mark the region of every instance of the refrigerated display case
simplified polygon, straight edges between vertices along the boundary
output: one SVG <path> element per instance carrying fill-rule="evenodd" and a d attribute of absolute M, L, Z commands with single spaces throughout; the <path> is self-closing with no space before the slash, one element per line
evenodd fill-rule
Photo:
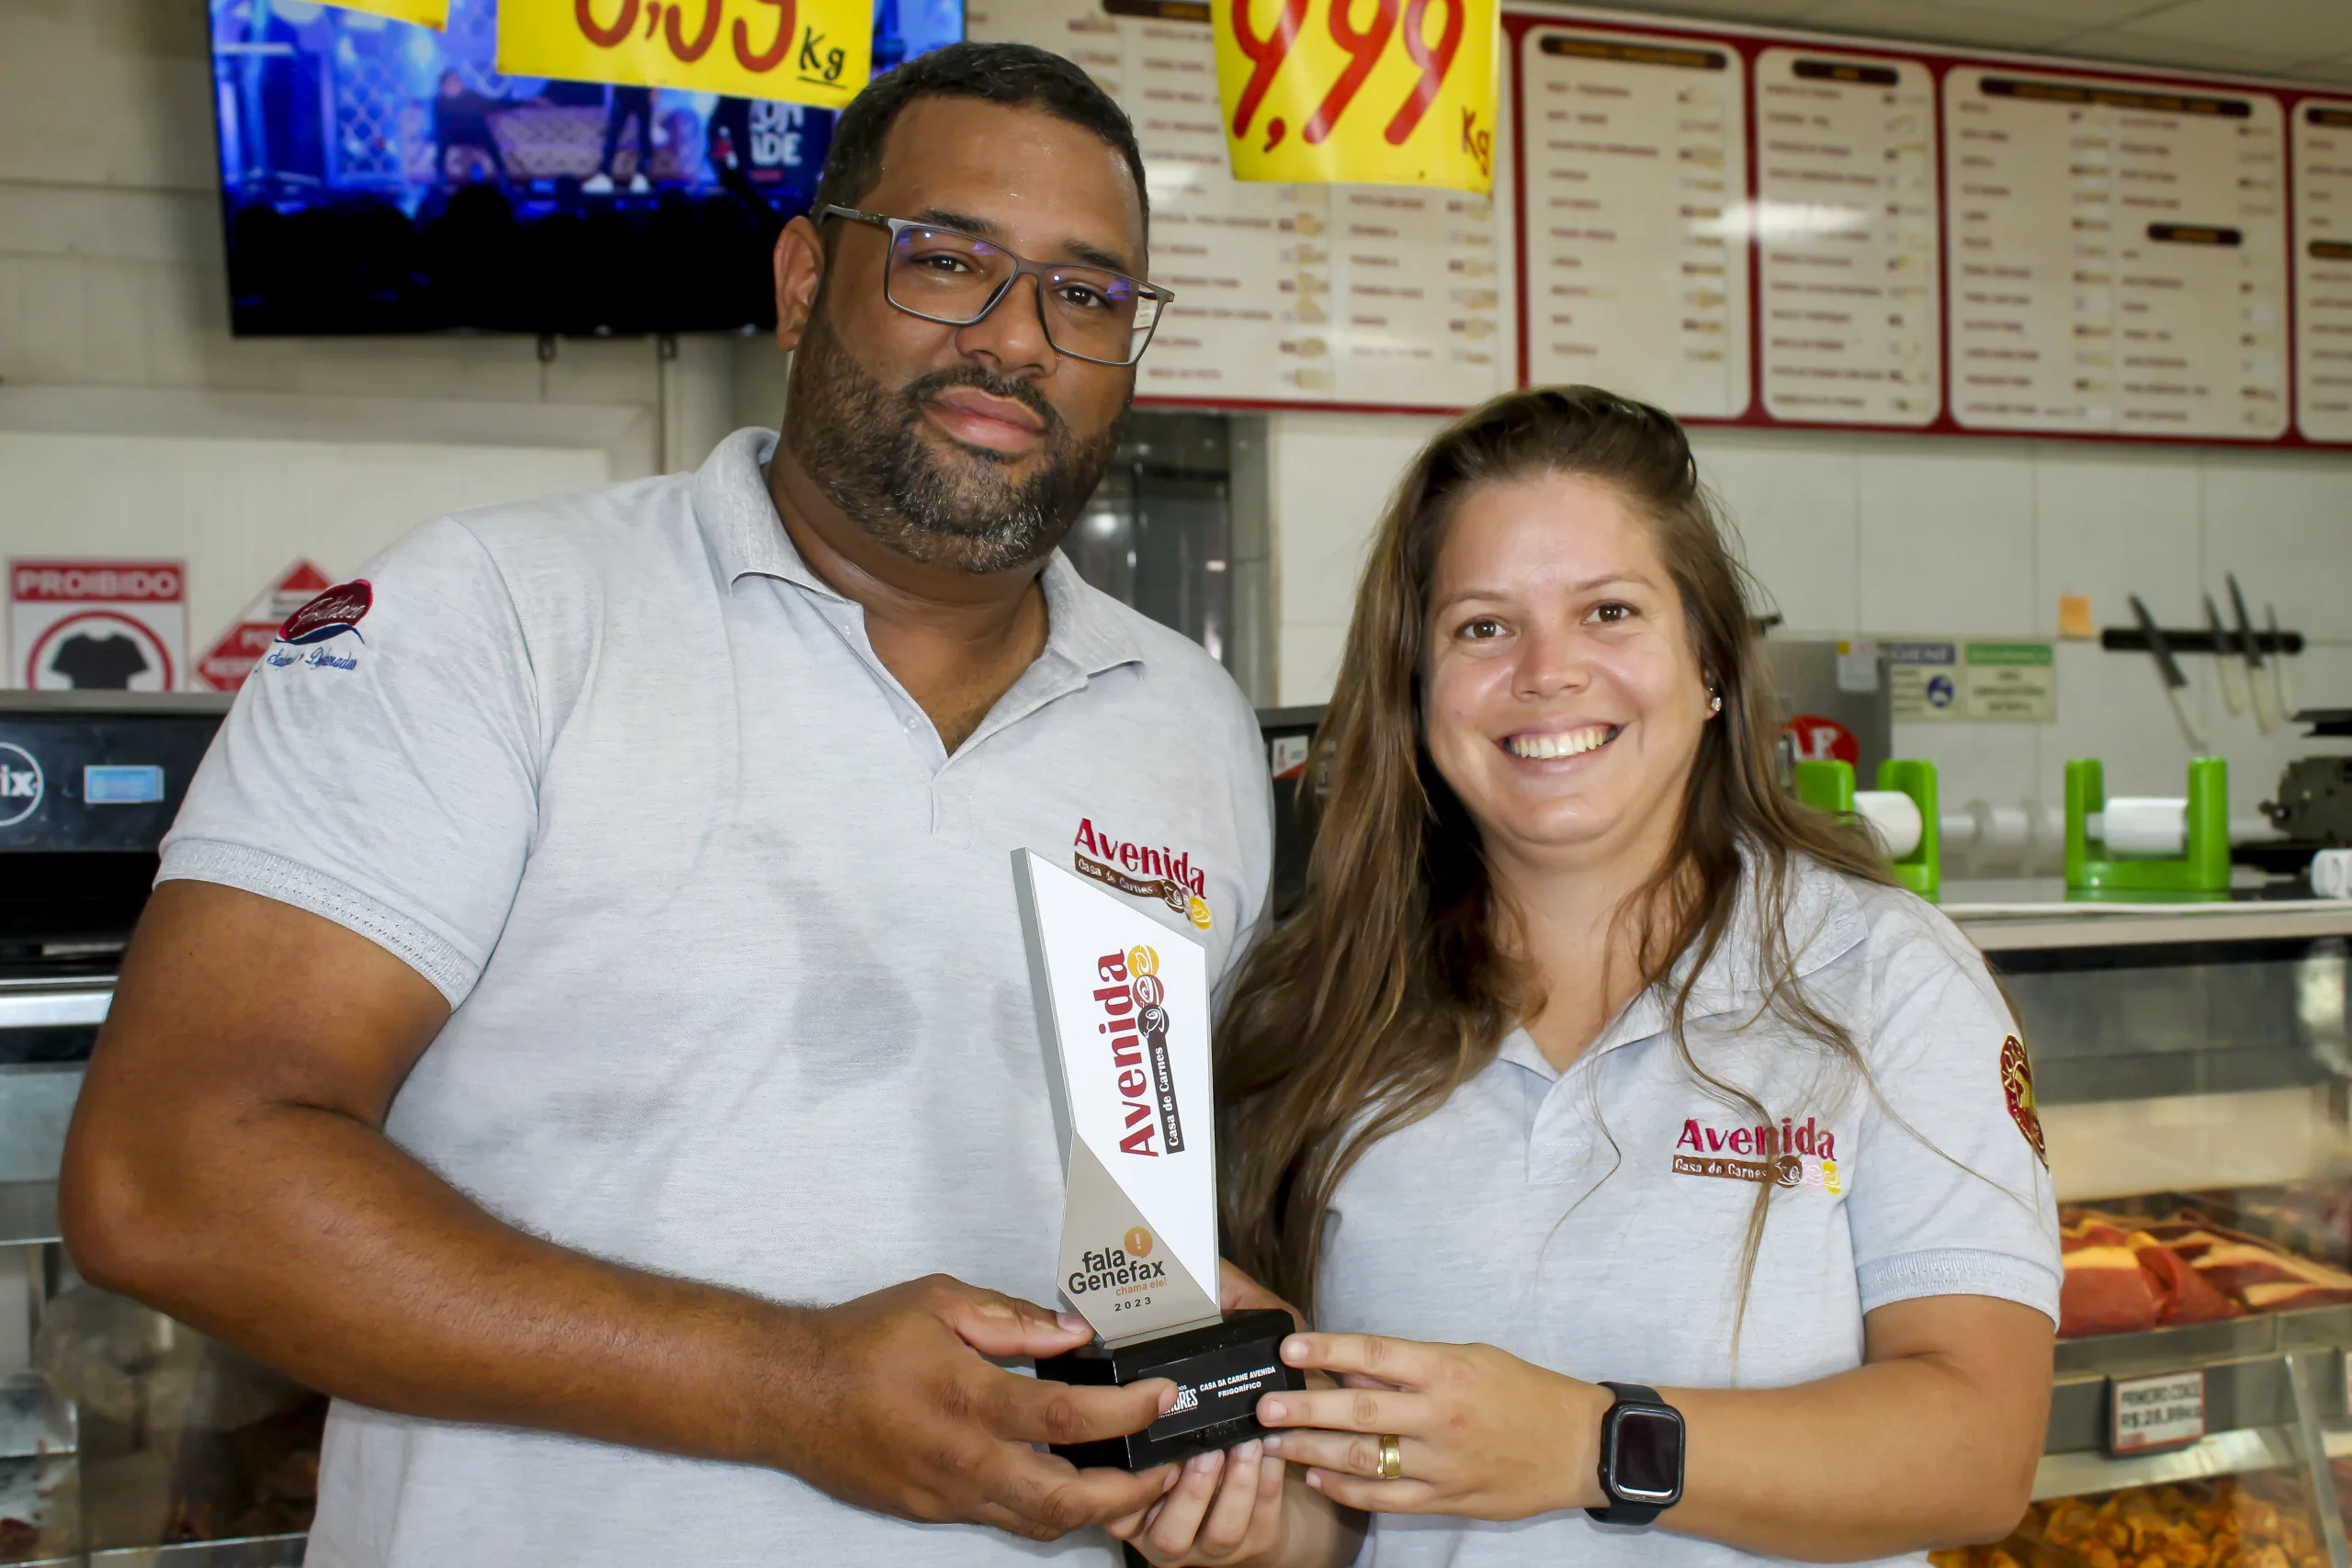
<path fill-rule="evenodd" d="M 2352 1422 L 2346 1416 L 2347 1350 L 2352 1350 L 2352 1054 L 2346 1039 L 2347 955 L 2352 955 L 2352 902 L 2266 897 L 2250 886 L 2228 902 L 2188 905 L 2069 902 L 2057 887 L 1951 884 L 1943 906 L 1984 952 L 2018 1018 L 2065 1232 L 2067 1279 L 2051 1419 L 2030 1512 L 2007 1540 L 1936 1556 L 1941 1568 L 2348 1568 L 2337 1472 L 2352 1480 Z"/>
<path fill-rule="evenodd" d="M 60 1244 L 55 1188 L 67 1122 L 112 991 L 121 954 L 156 868 L 155 851 L 229 699 L 173 694 L 0 693 L 0 743 L 34 782 L 30 806 L 18 790 L 0 825 L 0 1563 L 109 1568 L 291 1568 L 300 1561 L 314 1497 L 324 1399 L 163 1314 L 82 1281 Z"/>

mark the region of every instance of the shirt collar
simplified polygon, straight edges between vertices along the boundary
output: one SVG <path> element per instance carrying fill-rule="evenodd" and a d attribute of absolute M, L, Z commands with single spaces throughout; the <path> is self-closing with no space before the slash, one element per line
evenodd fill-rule
<path fill-rule="evenodd" d="M 1090 678 L 1125 663 L 1143 663 L 1142 653 L 1116 600 L 1087 584 L 1068 558 L 1057 548 L 1040 577 L 1048 614 L 1047 654 L 1058 654 Z"/>
<path fill-rule="evenodd" d="M 1789 897 L 1781 926 L 1795 976 L 1806 976 L 1840 958 L 1864 940 L 1868 927 L 1856 897 L 1842 876 L 1806 855 L 1795 854 L 1791 860 Z M 1766 988 L 1762 966 L 1763 895 L 1756 853 L 1743 847 L 1740 883 L 1728 928 L 1691 985 L 1687 1017 L 1690 1020 L 1755 1009 L 1763 1003 Z M 1690 957 L 1686 953 L 1664 980 L 1638 994 L 1594 1043 L 1588 1055 L 1662 1033 L 1668 1025 L 1672 999 L 1690 972 Z"/>
<path fill-rule="evenodd" d="M 729 586 L 746 575 L 768 576 L 789 581 L 814 594 L 839 603 L 845 601 L 809 569 L 783 526 L 767 487 L 764 468 L 780 439 L 776 431 L 754 427 L 732 433 L 713 450 L 694 479 L 692 503 L 718 568 Z M 1046 656 L 1059 656 L 1080 673 L 1091 677 L 1125 663 L 1142 663 L 1142 652 L 1116 602 L 1088 585 L 1058 548 L 1040 574 L 1048 616 Z"/>

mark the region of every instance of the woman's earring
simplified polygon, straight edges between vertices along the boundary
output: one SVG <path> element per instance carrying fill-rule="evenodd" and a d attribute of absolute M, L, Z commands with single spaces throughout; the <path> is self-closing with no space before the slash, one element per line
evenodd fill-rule
<path fill-rule="evenodd" d="M 1711 715 L 1719 715 L 1723 708 L 1723 698 L 1719 691 L 1711 695 L 1710 711 Z"/>

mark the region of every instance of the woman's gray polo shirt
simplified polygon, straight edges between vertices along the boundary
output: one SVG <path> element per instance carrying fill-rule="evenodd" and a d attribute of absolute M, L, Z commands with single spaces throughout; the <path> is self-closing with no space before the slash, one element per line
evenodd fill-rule
<path fill-rule="evenodd" d="M 243 690 L 165 843 L 162 876 L 221 882 L 310 909 L 377 941 L 435 983 L 455 1010 L 393 1102 L 390 1135 L 497 1215 L 586 1253 L 796 1303 L 833 1303 L 933 1270 L 1053 1304 L 1061 1179 L 1012 882 L 1013 849 L 1090 863 L 1158 919 L 1205 943 L 1216 976 L 1261 910 L 1270 862 L 1271 790 L 1252 713 L 1231 680 L 1198 647 L 1088 587 L 1058 554 L 1046 570 L 1047 647 L 955 755 L 870 649 L 860 611 L 811 575 L 783 533 L 762 477 L 773 433 L 741 431 L 697 472 L 463 514 L 424 525 L 366 568 L 368 592 L 269 657 Z M 1046 1548 L 980 1529 L 918 1528 L 845 1507 L 788 1476 L 525 1432 L 408 1419 L 338 1403 L 329 1422 L 312 1566 L 906 1564 L 1114 1560 L 1100 1533 Z"/>
<path fill-rule="evenodd" d="M 1642 995 L 1563 1073 L 1521 1031 L 1436 1112 L 1374 1145 L 1337 1189 L 1320 1286 L 1321 1325 L 1443 1342 L 1485 1342 L 1577 1378 L 1669 1387 L 1778 1387 L 1815 1381 L 1861 1364 L 1865 1313 L 1905 1299 L 1963 1294 L 2007 1298 L 2057 1319 L 2062 1274 L 2055 1208 L 2023 1046 L 1981 955 L 1948 919 L 1913 894 L 1855 881 L 1801 860 L 1783 931 L 1809 999 L 1845 1026 L 1867 1065 L 1872 1089 L 1820 1048 L 1758 1013 L 1758 904 L 1751 877 L 1724 944 L 1696 979 L 1686 1035 L 1697 1065 L 1761 1102 L 1763 1116 L 1705 1086 L 1679 1055 L 1657 995 Z M 1360 1562 L 1380 1568 L 1750 1568 L 1767 1559 L 1669 1532 L 1598 1526 L 1578 1510 L 1502 1524 L 1379 1515 Z M 1771 1196 L 1734 1359 L 1734 1320 L 1747 1228 L 1761 1183 Z"/>

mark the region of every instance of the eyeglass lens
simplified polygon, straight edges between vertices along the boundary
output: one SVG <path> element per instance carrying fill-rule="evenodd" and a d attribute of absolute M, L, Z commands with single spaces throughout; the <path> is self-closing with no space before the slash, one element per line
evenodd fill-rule
<path fill-rule="evenodd" d="M 950 324 L 968 325 L 985 314 L 1016 268 L 1013 257 L 995 246 L 957 231 L 910 226 L 898 232 L 886 276 L 889 302 L 914 314 Z M 1079 265 L 1057 265 L 1044 268 L 1042 313 L 1048 339 L 1057 350 L 1091 360 L 1122 365 L 1135 362 L 1150 335 L 1160 301 L 1139 291 L 1134 279 L 1108 270 Z"/>

